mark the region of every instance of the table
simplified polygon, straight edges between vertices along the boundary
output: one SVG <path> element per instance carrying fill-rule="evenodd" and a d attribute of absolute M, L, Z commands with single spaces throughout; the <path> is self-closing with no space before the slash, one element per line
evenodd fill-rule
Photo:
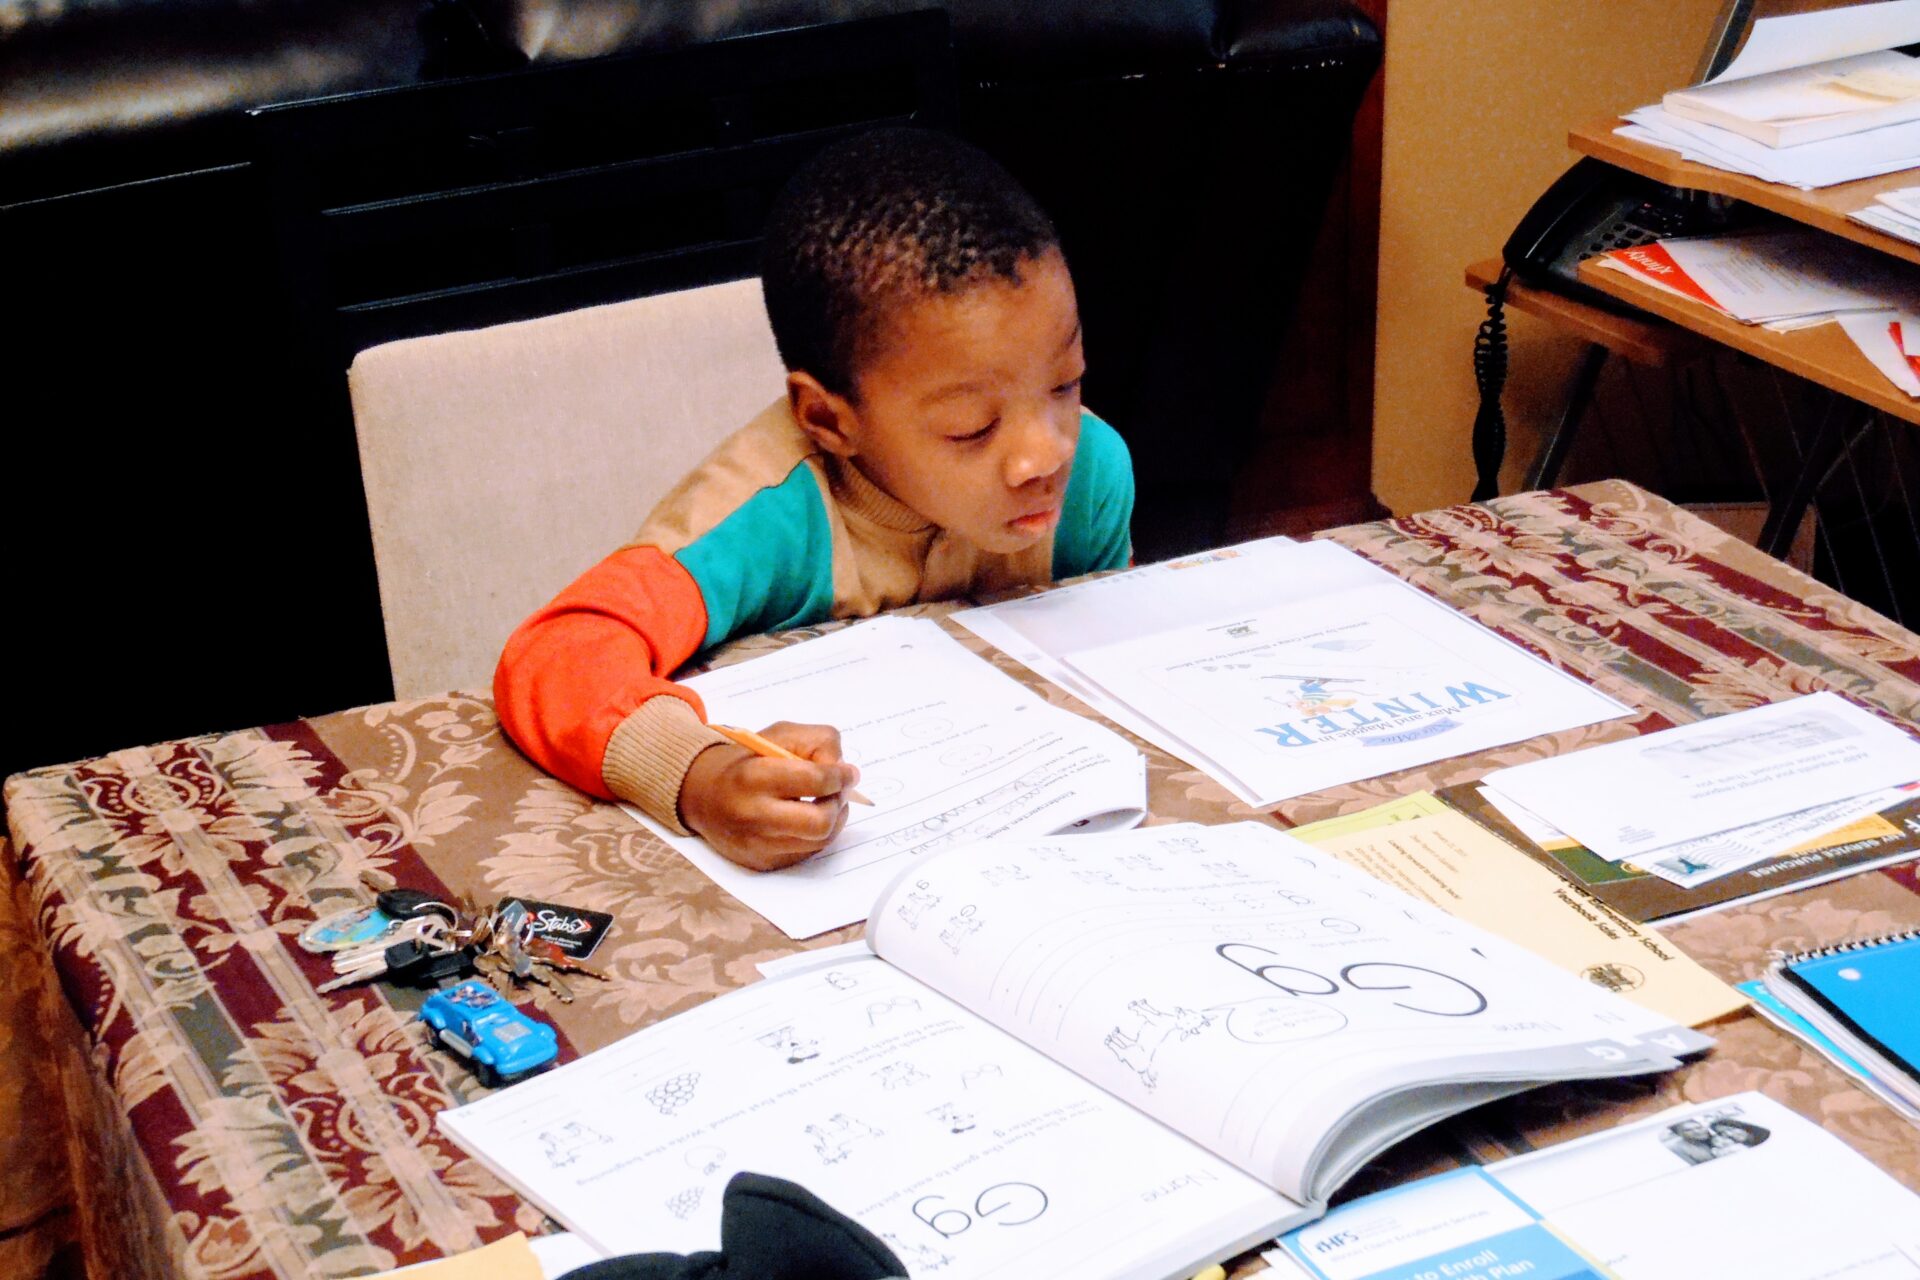
<path fill-rule="evenodd" d="M 479 1090 L 461 1064 L 428 1046 L 409 1014 L 420 994 L 368 987 L 315 996 L 325 965 L 292 941 L 313 914 L 362 895 L 356 876 L 366 867 L 484 899 L 517 893 L 612 911 L 621 923 L 599 952 L 615 976 L 565 1008 L 536 993 L 570 1057 L 755 978 L 755 963 L 795 948 L 619 812 L 537 772 L 502 737 L 485 697 L 455 693 L 136 749 L 12 777 L 6 789 L 13 859 L 38 934 L 0 931 L 9 974 L 47 957 L 82 1026 L 53 1049 L 70 1107 L 80 1230 L 94 1274 L 213 1277 L 350 1275 L 466 1248 L 516 1229 L 541 1230 L 543 1219 L 432 1128 L 432 1115 Z M 1353 811 L 1405 792 L 1468 781 L 1496 767 L 1827 687 L 1920 725 L 1920 638 L 1649 494 L 1613 481 L 1335 530 L 1328 535 L 1639 709 L 1639 715 L 1315 794 L 1281 806 L 1288 825 Z M 1718 1050 L 1666 1077 L 1540 1089 L 1416 1137 L 1362 1173 L 1357 1190 L 1578 1135 L 1677 1103 L 1759 1088 L 1822 1125 L 1920 1191 L 1920 1132 L 1768 1023 L 1747 1014 L 1714 1026 Z M 1697 918 L 1670 930 L 1675 942 L 1729 981 L 1758 976 L 1770 948 L 1824 944 L 1920 923 L 1920 882 L 1910 864 Z M 1147 747 L 1155 820 L 1224 821 L 1251 815 L 1211 778 Z M 1079 704 L 964 633 L 968 646 L 1065 706 Z M 724 656 L 733 661 L 814 633 L 802 631 L 744 641 Z M 827 945 L 856 935 L 850 927 L 805 944 Z"/>

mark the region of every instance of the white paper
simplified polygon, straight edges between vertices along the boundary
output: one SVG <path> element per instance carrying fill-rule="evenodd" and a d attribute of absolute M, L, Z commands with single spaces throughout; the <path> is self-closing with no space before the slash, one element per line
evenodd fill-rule
<path fill-rule="evenodd" d="M 1627 709 L 1333 542 L 1249 544 L 1231 557 L 1189 563 L 1157 578 L 1134 578 L 1107 597 L 1089 594 L 1053 607 L 1048 595 L 960 614 L 959 621 L 1136 733 L 1209 774 L 1248 804 L 1270 804 L 1298 794 L 1625 714 Z M 1235 692 L 1170 691 L 1164 673 L 1214 654 L 1253 647 L 1249 626 L 1266 626 L 1277 619 L 1320 665 L 1360 681 L 1320 695 L 1297 686 L 1285 707 L 1270 700 L 1276 684 L 1249 673 L 1239 682 L 1247 706 L 1235 706 Z M 1449 677 L 1470 705 L 1473 732 L 1456 733 L 1458 722 L 1415 698 L 1397 727 L 1426 736 L 1403 743 L 1381 743 L 1389 729 L 1357 723 L 1374 715 L 1359 690 L 1391 702 L 1412 692 L 1391 678 L 1428 661 L 1408 647 L 1465 658 L 1470 665 Z M 1287 730 L 1244 743 L 1252 706 L 1293 712 L 1288 720 L 1264 720 L 1259 729 L 1300 722 L 1301 708 L 1337 709 L 1358 729 L 1330 743 L 1307 741 L 1277 757 Z M 1467 675 L 1510 682 L 1520 699 L 1477 695 L 1456 682 Z M 1322 727 L 1304 724 L 1295 734 L 1320 739 Z M 1351 623 L 1360 628 L 1343 636 L 1330 633 Z M 1442 685 L 1440 706 L 1453 706 Z"/>
<path fill-rule="evenodd" d="M 1889 788 L 1643 853 L 1632 865 L 1688 889 L 1767 860 L 1908 799 L 1920 782 L 1897 788 Z M 1576 841 L 1490 784 L 1480 786 L 1481 796 L 1540 848 Z"/>
<path fill-rule="evenodd" d="M 1682 888 L 1692 888 L 1778 856 L 1819 837 L 1881 811 L 1907 798 L 1907 790 L 1894 787 L 1709 836 L 1651 851 L 1633 864 Z"/>
<path fill-rule="evenodd" d="M 1687 275 L 1730 315 L 1750 323 L 1777 317 L 1851 311 L 1886 311 L 1920 295 L 1920 285 L 1911 269 L 1872 251 L 1825 233 L 1800 228 L 1746 235 L 1665 240 L 1659 243 Z"/>
<path fill-rule="evenodd" d="M 1675 117 L 1696 119 L 1740 133 L 1758 135 L 1756 139 L 1771 147 L 1802 146 L 1888 127 L 1920 117 L 1920 99 L 1915 96 L 1920 61 L 1890 48 L 1725 83 L 1672 91 L 1663 96 L 1662 105 Z"/>
<path fill-rule="evenodd" d="M 1285 604 L 1298 597 L 1299 588 L 1286 570 L 1287 549 L 1297 545 L 1291 538 L 1273 537 L 1150 565 L 991 606 L 957 612 L 952 619 L 1135 735 L 1166 747 L 1164 736 L 1151 722 L 1076 674 L 1063 656 L 1076 648 L 1130 638 L 1144 631 L 1179 624 L 1216 608 L 1221 597 L 1232 598 L 1247 607 Z M 1204 770 L 1219 772 L 1198 750 L 1175 752 Z"/>
<path fill-rule="evenodd" d="M 1920 775 L 1920 743 L 1898 728 L 1826 691 L 1489 773 L 1484 782 L 1572 836 L 1589 850 L 1609 860 L 1641 862 L 1654 850 L 1909 782 Z"/>
<path fill-rule="evenodd" d="M 1710 124 L 1684 120 L 1653 104 L 1627 114 L 1628 123 L 1616 131 L 1619 135 L 1680 152 L 1683 158 L 1768 181 L 1812 189 L 1911 168 L 1920 163 L 1920 120 L 1799 146 L 1774 148 Z"/>
<path fill-rule="evenodd" d="M 756 963 L 755 967 L 763 978 L 782 977 L 816 968 L 827 967 L 854 959 L 862 959 L 872 956 L 872 951 L 865 938 L 853 941 L 769 958 Z"/>
<path fill-rule="evenodd" d="M 1907 220 L 1920 222 L 1920 187 L 1906 187 L 1878 193 L 1875 197 L 1876 202 Z"/>
<path fill-rule="evenodd" d="M 440 1127 L 495 1168 L 515 1189 L 607 1253 L 717 1249 L 722 1190 L 735 1171 L 750 1170 L 794 1180 L 880 1236 L 918 1280 L 963 1280 L 1019 1273 L 1086 1280 L 1166 1280 L 1253 1243 L 1264 1230 L 1308 1216 L 1305 1209 L 1075 1077 L 876 958 L 853 958 L 838 966 L 762 982 L 691 1009 L 545 1075 L 436 1117 Z"/>
<path fill-rule="evenodd" d="M 1766 81 L 1741 76 L 1738 83 L 1716 83 L 1712 88 L 1675 91 L 1666 95 L 1662 102 L 1672 111 L 1675 102 L 1704 104 L 1716 111 L 1748 121 L 1775 123 L 1810 119 L 1881 109 L 1893 105 L 1894 99 L 1858 92 L 1848 86 L 1847 76 L 1859 81 L 1885 80 L 1900 83 L 1909 82 L 1918 65 L 1915 59 L 1888 48 L 1771 73 Z"/>
<path fill-rule="evenodd" d="M 1886 206 L 1870 205 L 1848 213 L 1849 218 L 1902 240 L 1912 243 L 1920 243 L 1920 219 L 1912 218 Z"/>
<path fill-rule="evenodd" d="M 1135 825 L 1146 815 L 1145 759 L 1117 733 L 1057 707 L 972 654 L 929 620 L 880 618 L 683 681 L 703 698 L 711 720 L 756 729 L 780 720 L 832 724 L 840 731 L 843 755 L 863 770 L 858 787 L 874 806 L 850 805 L 847 826 L 824 850 L 801 864 L 775 872 L 752 872 L 725 859 L 702 839 L 673 835 L 629 805 L 628 811 L 744 904 L 797 940 L 863 919 L 877 892 L 911 860 L 935 848 L 1003 832 L 1051 832 L 1085 822 L 1085 829 Z"/>
<path fill-rule="evenodd" d="M 1270 565 L 1292 591 L 1286 604 L 1251 604 L 1238 595 L 1221 595 L 1180 622 L 1119 642 L 1070 648 L 1060 655 L 1080 679 L 1131 710 L 1151 740 L 1212 774 L 1250 804 L 1265 805 L 1321 789 L 1627 714 L 1626 708 L 1333 543 L 1318 542 L 1294 546 Z"/>
<path fill-rule="evenodd" d="M 606 1255 L 595 1249 L 586 1241 L 572 1233 L 560 1232 L 547 1235 L 528 1237 L 528 1243 L 541 1265 L 547 1280 L 558 1280 L 574 1270 L 600 1260 Z"/>
<path fill-rule="evenodd" d="M 1747 1280 L 1920 1280 L 1920 1198 L 1813 1123 L 1756 1091 L 1673 1108 L 1648 1119 L 1491 1165 L 1444 1174 L 1357 1200 L 1282 1239 L 1289 1257 L 1305 1258 L 1315 1280 L 1371 1280 L 1415 1274 L 1469 1276 L 1547 1274 L 1532 1264 L 1536 1251 L 1551 1258 L 1570 1245 L 1619 1280 L 1689 1280 L 1735 1276 Z M 1483 1262 L 1446 1271 L 1446 1265 L 1476 1257 Z"/>
<path fill-rule="evenodd" d="M 1920 396 L 1920 376 L 1916 374 L 1899 345 L 1893 341 L 1889 327 L 1893 313 L 1872 313 L 1861 315 L 1846 315 L 1837 319 L 1847 336 L 1866 359 L 1897 388 L 1910 396 Z"/>
<path fill-rule="evenodd" d="M 1738 55 L 1710 83 L 1718 83 L 1920 42 L 1920 0 L 1884 0 L 1878 3 L 1853 4 L 1808 13 L 1758 19 L 1753 21 Z"/>

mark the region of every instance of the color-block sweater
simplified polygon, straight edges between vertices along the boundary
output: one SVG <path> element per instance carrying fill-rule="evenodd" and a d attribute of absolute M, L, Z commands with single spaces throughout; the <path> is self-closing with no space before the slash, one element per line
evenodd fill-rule
<path fill-rule="evenodd" d="M 1107 423 L 1085 412 L 1061 517 L 1050 540 L 1013 554 L 989 553 L 930 523 L 873 484 L 856 467 L 815 447 L 782 399 L 730 436 L 660 502 L 633 541 L 589 570 L 515 630 L 496 669 L 494 694 L 503 728 L 545 770 L 594 795 L 631 801 L 669 829 L 680 831 L 679 789 L 696 755 L 725 739 L 707 727 L 698 695 L 668 678 L 694 655 L 737 636 L 877 613 L 915 602 L 956 598 L 1126 565 L 1134 482 L 1125 445 Z"/>

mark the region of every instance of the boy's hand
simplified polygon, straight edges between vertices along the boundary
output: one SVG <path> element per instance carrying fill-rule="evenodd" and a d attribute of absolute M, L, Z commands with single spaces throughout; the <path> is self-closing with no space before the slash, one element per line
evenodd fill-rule
<path fill-rule="evenodd" d="M 681 821 L 729 860 L 755 870 L 773 870 L 800 862 L 827 845 L 845 823 L 847 804 L 840 792 L 858 782 L 858 768 L 842 761 L 838 732 L 830 726 L 778 723 L 762 731 L 764 736 L 800 756 L 802 760 L 765 759 L 739 746 L 718 743 L 697 755 L 683 782 L 679 800 Z"/>

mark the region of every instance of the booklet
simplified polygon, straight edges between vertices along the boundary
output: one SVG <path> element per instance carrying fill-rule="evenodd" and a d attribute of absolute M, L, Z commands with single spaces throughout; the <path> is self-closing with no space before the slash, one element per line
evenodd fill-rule
<path fill-rule="evenodd" d="M 1629 714 L 1626 707 L 1336 543 L 1323 541 L 1278 547 L 1253 544 L 1233 556 L 1171 571 L 1153 567 L 1131 583 L 1154 583 L 1169 593 L 1170 605 L 1154 609 L 1127 606 L 1135 592 L 1117 584 L 1054 604 L 1045 595 L 962 614 L 956 619 L 1043 673 L 1056 664 L 1072 672 L 1071 688 L 1104 712 L 1117 703 L 1125 726 L 1213 776 L 1248 804 L 1264 806 L 1303 794 Z"/>
<path fill-rule="evenodd" d="M 840 732 L 843 755 L 863 771 L 858 787 L 873 804 L 850 806 L 846 825 L 820 854 L 784 870 L 757 873 L 730 862 L 699 837 L 674 835 L 629 805 L 627 811 L 740 901 L 796 940 L 862 920 L 876 893 L 913 860 L 936 848 L 1009 832 L 1087 831 L 1137 825 L 1146 815 L 1146 768 L 1142 754 L 1110 729 L 1060 708 L 969 652 L 931 620 L 882 617 L 685 680 L 704 699 L 710 719 L 755 729 L 780 720 L 834 725 Z"/>
<path fill-rule="evenodd" d="M 1920 1124 L 1920 1108 L 1879 1082 L 1872 1072 L 1801 1015 L 1785 1004 L 1762 981 L 1757 979 L 1738 984 L 1738 989 L 1752 1000 L 1755 1010 L 1783 1031 L 1802 1040 L 1826 1058 L 1861 1087 L 1916 1124 Z"/>
<path fill-rule="evenodd" d="M 995 840 L 928 856 L 879 897 L 868 924 L 873 959 L 833 955 L 682 1013 L 559 1069 L 437 1118 L 441 1128 L 524 1195 L 604 1251 L 714 1248 L 721 1187 L 743 1168 L 797 1180 L 887 1240 L 915 1276 L 970 1277 L 1021 1271 L 1060 1277 L 1177 1277 L 1319 1214 L 1331 1193 L 1376 1153 L 1433 1121 L 1541 1082 L 1661 1072 L 1712 1041 L 1563 973 L 1522 949 L 1387 888 L 1263 824 L 1179 825 L 1050 841 Z"/>
<path fill-rule="evenodd" d="M 1281 1280 L 1485 1280 L 1521 1276 L 1544 1280 L 1700 1280 L 1705 1277 L 1739 1277 L 1743 1280 L 1909 1280 L 1920 1275 L 1920 1198 L 1833 1135 L 1761 1093 L 1746 1093 L 1672 1108 L 1653 1117 L 1522 1156 L 1439 1175 L 1353 1201 L 1286 1239 L 1268 1256 Z"/>
<path fill-rule="evenodd" d="M 1761 981 L 1780 1002 L 1802 1017 L 1872 1074 L 1877 1082 L 1903 1099 L 1907 1109 L 1920 1108 L 1920 930 L 1910 930 L 1774 959 Z"/>

